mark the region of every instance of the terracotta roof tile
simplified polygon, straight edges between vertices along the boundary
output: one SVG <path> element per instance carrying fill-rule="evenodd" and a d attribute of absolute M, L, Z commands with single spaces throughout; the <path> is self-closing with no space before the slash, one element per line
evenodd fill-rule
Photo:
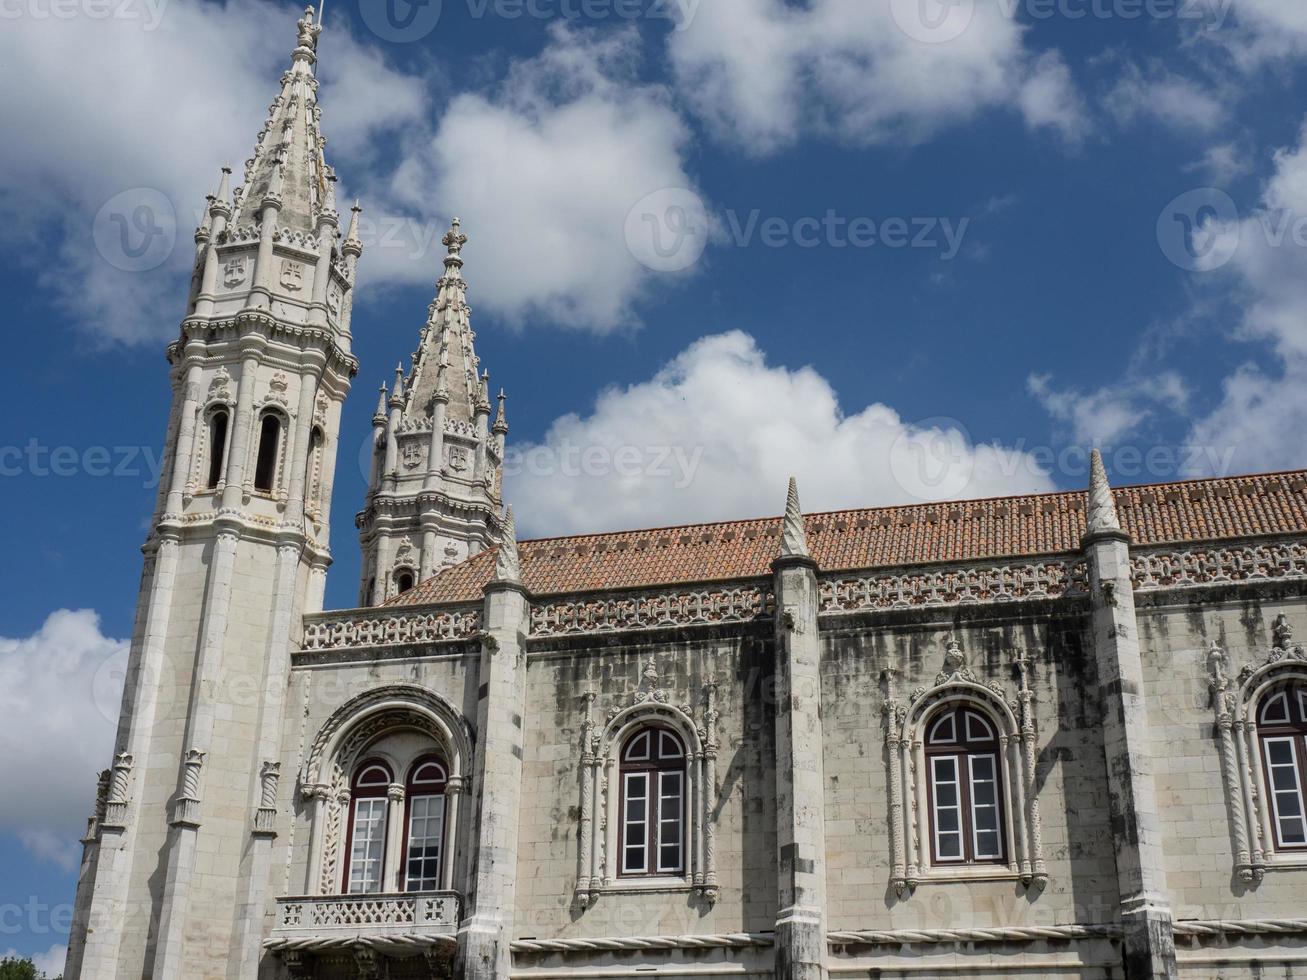
<path fill-rule="evenodd" d="M 808 542 L 814 557 L 824 571 L 847 570 L 1056 554 L 1078 551 L 1085 524 L 1085 492 L 1074 492 L 853 510 L 805 515 Z M 767 576 L 778 550 L 781 521 L 779 517 L 531 540 L 519 543 L 524 584 L 535 595 L 598 591 Z M 1120 521 L 1137 545 L 1144 546 L 1307 532 L 1307 470 L 1114 489 Z M 494 567 L 493 549 L 445 570 L 389 604 L 420 604 L 477 600 Z"/>

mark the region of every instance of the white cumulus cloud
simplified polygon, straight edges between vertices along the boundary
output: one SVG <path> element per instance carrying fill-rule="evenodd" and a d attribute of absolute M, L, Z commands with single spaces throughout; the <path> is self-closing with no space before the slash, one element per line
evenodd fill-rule
<path fill-rule="evenodd" d="M 37 632 L 24 638 L 0 637 L 0 732 L 0 780 L 8 787 L 25 787 L 24 791 L 0 793 L 0 832 L 17 836 L 36 857 L 53 861 L 66 868 L 75 867 L 81 850 L 77 842 L 94 803 L 95 773 L 109 765 L 129 644 L 103 635 L 94 611 L 61 609 L 50 614 Z"/>
<path fill-rule="evenodd" d="M 540 535 L 776 514 L 782 506 L 787 477 L 797 475 L 808 511 L 1051 490 L 1051 478 L 1027 455 L 1001 446 L 972 442 L 961 423 L 948 420 L 907 421 L 882 403 L 845 411 L 830 383 L 812 367 L 792 368 L 769 364 L 753 338 L 739 330 L 701 338 L 643 382 L 602 392 L 590 412 L 557 418 L 539 443 L 510 447 L 505 490 L 525 532 Z"/>
<path fill-rule="evenodd" d="M 561 326 L 603 333 L 630 327 L 636 322 L 632 306 L 650 285 L 653 274 L 634 258 L 625 241 L 626 219 L 634 206 L 651 193 L 670 188 L 695 190 L 684 161 L 691 135 L 662 87 L 638 83 L 634 74 L 640 39 L 635 28 L 601 36 L 556 25 L 542 54 L 515 64 L 502 84 L 487 92 L 465 93 L 452 99 L 434 134 L 411 147 L 387 188 L 396 209 L 417 215 L 432 199 L 457 212 L 475 243 L 467 273 L 474 304 L 518 322 L 541 318 Z M 416 262 L 402 251 L 380 248 L 366 255 L 366 274 L 432 281 L 439 267 L 438 252 Z"/>
<path fill-rule="evenodd" d="M 1021 113 L 1031 127 L 1050 127 L 1073 140 L 1083 134 L 1084 117 L 1066 66 L 1054 53 L 1044 58 L 1026 47 L 1024 30 L 998 0 L 952 5 L 949 14 L 936 22 L 930 5 L 911 0 L 817 0 L 802 6 L 775 0 L 714 0 L 700 5 L 694 16 L 668 37 L 669 56 L 682 95 L 720 136 L 752 153 L 769 153 L 794 143 L 806 130 L 827 133 L 856 144 L 920 141 L 985 109 L 1004 107 Z"/>

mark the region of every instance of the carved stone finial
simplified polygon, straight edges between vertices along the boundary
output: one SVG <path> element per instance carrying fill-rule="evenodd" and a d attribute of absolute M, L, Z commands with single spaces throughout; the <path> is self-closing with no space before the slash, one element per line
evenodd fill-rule
<path fill-rule="evenodd" d="M 1294 632 L 1284 614 L 1279 614 L 1276 618 L 1273 626 L 1274 646 L 1279 649 L 1287 650 L 1292 644 Z"/>
<path fill-rule="evenodd" d="M 796 479 L 791 477 L 788 484 L 786 508 L 783 523 L 781 546 L 780 553 L 782 557 L 809 557 L 809 552 L 803 518 L 800 506 Z"/>
<path fill-rule="evenodd" d="M 521 583 L 520 557 L 516 539 L 515 524 L 511 505 L 506 508 L 502 533 L 496 560 L 494 580 L 498 582 Z"/>
<path fill-rule="evenodd" d="M 1094 534 L 1107 531 L 1120 531 L 1121 527 L 1100 451 L 1096 448 L 1091 451 L 1090 462 L 1091 466 L 1086 527 L 1086 534 Z"/>

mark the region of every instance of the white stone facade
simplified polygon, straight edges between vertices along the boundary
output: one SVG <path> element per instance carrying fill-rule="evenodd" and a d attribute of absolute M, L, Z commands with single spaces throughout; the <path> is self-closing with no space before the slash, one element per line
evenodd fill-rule
<path fill-rule="evenodd" d="M 71 980 L 329 977 L 740 977 L 744 978 L 917 977 L 1255 978 L 1307 976 L 1307 852 L 1277 845 L 1255 714 L 1268 693 L 1307 680 L 1307 655 L 1292 634 L 1307 627 L 1307 479 L 1289 476 L 1148 490 L 1149 506 L 1178 507 L 1203 495 L 1238 529 L 1130 538 L 1097 458 L 1088 496 L 1026 498 L 923 515 L 931 523 L 1053 514 L 1079 530 L 1056 547 L 824 567 L 831 541 L 919 519 L 895 509 L 805 520 L 793 484 L 780 525 L 667 529 L 637 539 L 517 544 L 498 488 L 507 429 L 473 351 L 457 222 L 446 239 L 445 270 L 412 366 L 377 408 L 373 479 L 358 523 L 365 562 L 360 609 L 321 612 L 339 413 L 357 366 L 350 354 L 350 304 L 361 247 L 353 227 L 341 237 L 314 102 L 317 26 L 306 12 L 292 61 L 238 195 L 223 181 L 197 234 L 196 278 L 173 363 L 166 475 L 146 553 L 122 722 L 90 821 L 66 976 Z M 989 721 L 993 790 L 998 819 L 993 860 L 939 861 L 932 726 L 955 707 Z M 669 735 L 674 832 L 675 852 L 634 874 L 624 806 L 631 739 L 645 729 Z M 718 543 L 722 559 L 705 578 L 678 573 L 585 593 L 541 586 L 543 569 L 612 554 L 627 562 Z M 465 576 L 477 586 L 403 604 L 381 604 L 416 582 Z M 415 830 L 413 805 L 439 796 L 439 817 Z M 747 548 L 765 549 L 772 568 L 732 565 Z"/>

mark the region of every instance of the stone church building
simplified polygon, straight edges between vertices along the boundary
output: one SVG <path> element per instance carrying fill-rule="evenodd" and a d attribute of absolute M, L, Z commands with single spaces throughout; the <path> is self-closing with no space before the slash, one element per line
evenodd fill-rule
<path fill-rule="evenodd" d="M 361 253 L 357 206 L 343 233 L 316 100 L 317 25 L 306 10 L 291 61 L 238 189 L 225 170 L 196 235 L 195 272 L 178 338 L 168 349 L 173 393 L 162 482 L 145 556 L 121 720 L 86 835 L 66 977 L 90 980 L 285 980 L 289 978 L 966 978 L 1027 977 L 1214 980 L 1307 978 L 1307 654 L 1293 636 L 1307 627 L 1307 472 L 1111 489 L 1096 455 L 1088 491 L 803 515 L 794 483 L 779 517 L 518 542 L 500 487 L 508 424 L 474 350 L 457 220 L 414 358 L 376 405 L 371 482 L 357 519 L 364 562 L 358 609 L 322 611 L 341 413 L 358 364 L 351 352 L 351 309 Z"/>

